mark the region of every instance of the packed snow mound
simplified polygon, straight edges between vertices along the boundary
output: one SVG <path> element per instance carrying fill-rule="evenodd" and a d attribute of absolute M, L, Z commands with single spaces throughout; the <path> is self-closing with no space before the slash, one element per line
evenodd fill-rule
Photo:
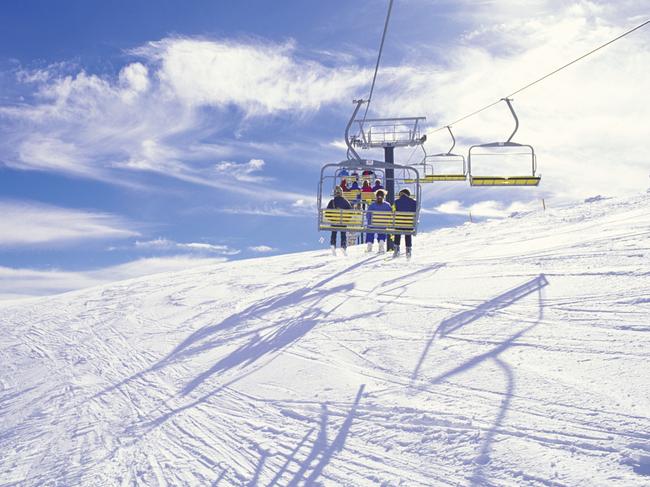
<path fill-rule="evenodd" d="M 586 203 L 437 231 L 414 238 L 414 260 L 390 259 L 352 247 L 347 258 L 320 251 L 234 262 L 149 277 L 0 307 L 0 485 L 36 486 L 319 485 L 369 486 L 494 485 L 648 486 L 650 477 L 650 194 L 627 199 L 596 199 Z"/>

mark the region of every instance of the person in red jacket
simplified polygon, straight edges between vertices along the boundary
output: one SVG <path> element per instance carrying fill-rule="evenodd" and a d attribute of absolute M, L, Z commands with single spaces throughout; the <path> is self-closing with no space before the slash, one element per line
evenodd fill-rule
<path fill-rule="evenodd" d="M 363 185 L 361 191 L 364 192 L 371 192 L 373 191 L 371 186 L 369 182 L 366 179 L 363 183 Z"/>

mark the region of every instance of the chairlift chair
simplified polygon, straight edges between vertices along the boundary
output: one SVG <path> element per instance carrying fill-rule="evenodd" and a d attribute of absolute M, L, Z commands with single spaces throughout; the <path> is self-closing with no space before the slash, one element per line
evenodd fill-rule
<path fill-rule="evenodd" d="M 419 217 L 421 194 L 419 172 L 411 166 L 406 166 L 379 161 L 355 159 L 324 165 L 321 170 L 318 192 L 318 231 L 338 231 L 360 233 L 376 233 L 416 235 Z M 327 209 L 327 205 L 334 194 L 334 188 L 340 183 L 340 171 L 345 168 L 350 172 L 355 171 L 360 174 L 365 170 L 387 174 L 386 168 L 393 169 L 392 181 L 396 188 L 409 190 L 416 203 L 416 212 L 373 211 L 369 217 L 367 207 L 375 198 L 375 192 L 348 191 L 342 194 L 350 202 L 353 208 L 349 210 L 343 209 Z M 387 182 L 385 177 L 382 181 L 385 187 Z"/>
<path fill-rule="evenodd" d="M 450 126 L 446 126 L 452 138 L 452 145 L 448 152 L 428 155 L 423 145 L 424 157 L 421 163 L 416 165 L 421 165 L 423 169 L 422 183 L 430 183 L 440 181 L 465 181 L 467 178 L 467 169 L 465 157 L 460 154 L 456 154 L 452 152 L 456 143 L 455 138 L 451 130 Z"/>
<path fill-rule="evenodd" d="M 518 129 L 519 122 L 509 98 L 501 99 L 506 102 L 515 121 L 515 128 L 506 142 L 496 142 L 480 144 L 471 146 L 468 153 L 467 165 L 471 186 L 537 186 L 541 180 L 541 176 L 536 175 L 537 167 L 536 155 L 532 145 L 515 143 L 511 141 Z M 530 162 L 531 172 L 525 171 L 521 174 L 510 176 L 506 176 L 488 172 L 482 173 L 476 171 L 475 163 L 478 157 L 487 157 L 493 160 L 500 159 L 502 163 L 507 159 L 521 159 L 522 156 Z M 487 152 L 479 152 L 484 149 Z"/>

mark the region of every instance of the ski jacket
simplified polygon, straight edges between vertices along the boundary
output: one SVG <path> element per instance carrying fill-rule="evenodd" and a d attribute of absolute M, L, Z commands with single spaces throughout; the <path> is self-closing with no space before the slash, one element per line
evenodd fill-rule
<path fill-rule="evenodd" d="M 380 189 L 384 189 L 382 185 L 379 181 L 376 181 L 373 187 L 372 188 L 373 191 L 376 191 Z"/>
<path fill-rule="evenodd" d="M 372 188 L 368 182 L 367 181 L 363 183 L 362 192 L 371 192 L 373 191 Z"/>
<path fill-rule="evenodd" d="M 349 189 L 352 190 L 358 190 L 360 189 L 357 181 L 353 181 Z"/>
<path fill-rule="evenodd" d="M 415 200 L 405 195 L 401 195 L 395 202 L 394 207 L 395 207 L 395 211 L 400 212 L 416 212 L 417 206 Z"/>
<path fill-rule="evenodd" d="M 367 222 L 370 226 L 372 222 L 372 211 L 384 211 L 391 212 L 392 210 L 391 205 L 385 201 L 380 204 L 379 205 L 376 201 L 369 205 L 367 212 Z"/>
<path fill-rule="evenodd" d="M 347 186 L 347 182 L 344 178 L 341 182 L 340 186 L 342 190 L 343 191 L 347 191 L 349 190 Z"/>
<path fill-rule="evenodd" d="M 351 209 L 351 205 L 350 204 L 344 197 L 340 196 L 335 196 L 328 204 L 327 209 Z"/>

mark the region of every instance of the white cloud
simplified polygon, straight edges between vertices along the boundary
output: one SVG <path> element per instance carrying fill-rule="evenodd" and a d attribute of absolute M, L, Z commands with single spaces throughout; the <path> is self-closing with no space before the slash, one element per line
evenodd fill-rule
<path fill-rule="evenodd" d="M 315 212 L 315 204 L 312 197 L 305 196 L 293 201 L 290 205 L 273 202 L 261 205 L 254 206 L 250 205 L 238 207 L 217 208 L 212 211 L 220 213 L 239 215 L 268 216 L 279 217 L 301 217 L 313 215 Z"/>
<path fill-rule="evenodd" d="M 513 141 L 532 144 L 536 149 L 542 182 L 539 188 L 470 189 L 465 185 L 431 185 L 425 188 L 425 200 L 443 201 L 448 199 L 469 200 L 497 199 L 505 202 L 552 197 L 559 200 L 580 199 L 595 193 L 614 195 L 643 191 L 647 185 L 648 172 L 646 142 L 650 136 L 647 127 L 650 109 L 645 92 L 650 84 L 650 44 L 646 27 L 515 96 L 514 104 L 521 125 Z M 513 2 L 490 2 L 461 2 L 458 8 L 459 15 L 466 13 L 468 5 L 472 6 L 470 14 L 462 17 L 472 24 L 467 34 L 441 53 L 437 64 L 418 56 L 408 66 L 386 67 L 375 98 L 383 113 L 398 116 L 427 115 L 430 128 L 440 127 L 508 94 L 618 35 L 641 21 L 632 14 L 643 10 L 639 3 L 629 2 L 620 10 L 610 3 L 578 1 L 573 3 L 537 1 L 518 8 Z M 502 103 L 454 126 L 457 143 L 455 151 L 466 154 L 469 145 L 507 139 L 515 126 L 506 104 Z M 429 154 L 447 150 L 451 141 L 445 131 L 429 134 L 426 147 Z M 499 159 L 491 163 L 496 173 L 503 170 Z M 525 14 L 521 9 L 529 9 L 534 15 Z"/>
<path fill-rule="evenodd" d="M 147 67 L 140 63 L 132 63 L 123 68 L 120 72 L 119 77 L 120 84 L 124 90 L 122 96 L 128 102 L 132 101 L 137 95 L 146 92 L 151 84 L 148 75 L 148 71 Z"/>
<path fill-rule="evenodd" d="M 129 224 L 119 217 L 110 214 L 63 208 L 52 206 L 30 201 L 20 201 L 6 200 L 0 202 L 0 246 L 17 246 L 94 239 L 107 239 L 126 238 L 140 235 L 137 231 L 129 228 Z"/>
<path fill-rule="evenodd" d="M 243 145 L 236 141 L 218 146 L 204 141 L 222 130 L 232 131 L 245 119 L 274 114 L 295 118 L 317 110 L 324 104 L 340 103 L 352 97 L 357 88 L 367 83 L 368 74 L 354 66 L 330 67 L 299 57 L 293 44 L 216 41 L 197 39 L 168 38 L 136 49 L 132 53 L 143 60 L 124 65 L 116 79 L 77 71 L 69 65 L 52 66 L 45 70 L 30 72 L 21 71 L 18 80 L 38 87 L 32 102 L 0 107 L 0 154 L 5 165 L 17 169 L 47 171 L 129 185 L 138 181 L 138 173 L 153 172 L 194 184 L 209 186 L 256 199 L 272 197 L 278 200 L 294 200 L 305 196 L 294 192 L 265 187 L 264 196 L 260 196 L 260 186 L 270 180 L 258 174 L 264 164 L 258 157 L 236 167 L 240 185 L 213 176 L 225 165 L 215 161 L 232 155 Z M 237 107 L 241 116 L 233 118 L 230 107 Z M 204 107 L 216 107 L 208 116 Z M 289 148 L 284 145 L 279 149 L 285 154 Z"/>
<path fill-rule="evenodd" d="M 163 238 L 157 238 L 157 239 L 145 241 L 135 241 L 135 247 L 141 249 L 148 249 L 166 251 L 176 251 L 181 250 L 192 251 L 202 253 L 210 253 L 222 255 L 235 255 L 241 252 L 226 245 L 217 245 L 206 243 L 195 242 L 187 243 L 181 243 Z"/>
<path fill-rule="evenodd" d="M 221 213 L 236 215 L 267 216 L 274 217 L 294 217 L 297 215 L 283 208 L 267 206 L 262 207 L 236 207 L 215 209 L 216 212 Z"/>
<path fill-rule="evenodd" d="M 18 268 L 0 267 L 0 299 L 8 299 L 49 295 L 105 284 L 112 282 L 145 276 L 158 273 L 182 271 L 192 267 L 213 265 L 224 262 L 226 258 L 199 258 L 183 256 L 172 256 L 170 257 L 141 259 L 123 264 L 95 270 L 74 272 L 59 270 L 41 270 Z"/>
<path fill-rule="evenodd" d="M 440 213 L 458 215 L 466 215 L 473 214 L 471 216 L 480 217 L 504 218 L 516 213 L 530 211 L 538 207 L 536 202 L 526 202 L 516 201 L 506 205 L 503 202 L 490 200 L 480 202 L 465 206 L 459 201 L 455 200 L 451 200 L 443 203 L 436 207 L 435 211 Z M 428 210 L 429 214 L 432 211 Z M 539 206 L 541 209 L 541 202 Z"/>
<path fill-rule="evenodd" d="M 9 117 L 10 127 L 0 133 L 3 161 L 12 167 L 53 171 L 123 184 L 145 171 L 244 195 L 248 200 L 306 201 L 311 197 L 264 184 L 267 180 L 249 164 L 266 156 L 306 158 L 286 141 L 272 143 L 245 141 L 218 144 L 204 142 L 221 131 L 236 131 L 236 125 L 270 115 L 310 122 L 305 117 L 326 105 L 343 104 L 366 90 L 372 72 L 355 65 L 353 59 L 342 53 L 333 67 L 304 58 L 294 42 L 277 45 L 269 42 L 166 38 L 131 51 L 140 60 L 126 65 L 115 80 L 82 72 L 57 76 L 57 68 L 21 75 L 24 82 L 40 85 L 36 103 L 0 108 L 0 117 Z M 435 44 L 421 32 L 402 60 L 385 60 L 381 68 L 371 112 L 381 116 L 427 115 L 430 127 L 439 127 L 509 93 L 641 22 L 642 2 L 622 2 L 538 0 L 528 1 L 443 2 L 454 13 L 447 19 L 466 31 L 446 38 L 450 44 L 440 47 L 440 36 L 435 36 Z M 634 33 L 514 98 L 521 125 L 514 141 L 533 144 L 537 151 L 542 183 L 539 188 L 486 190 L 470 189 L 465 185 L 432 185 L 425 190 L 423 201 L 499 199 L 506 202 L 550 196 L 560 199 L 580 199 L 592 193 L 621 194 L 645 189 L 648 174 L 645 144 L 650 107 L 645 91 L 650 82 L 650 51 L 645 30 Z M 466 152 L 470 144 L 506 139 L 514 124 L 504 103 L 456 125 L 457 152 Z M 426 149 L 432 154 L 449 148 L 446 132 L 430 133 Z M 345 149 L 341 141 L 333 143 L 328 138 L 310 140 L 310 145 L 325 153 Z M 213 175 L 229 165 L 240 177 L 239 185 Z M 418 15 L 432 3 L 411 0 Z M 247 163 L 237 162 L 240 151 L 253 158 Z"/>
<path fill-rule="evenodd" d="M 264 253 L 273 252 L 278 250 L 274 248 L 266 245 L 260 245 L 258 246 L 252 246 L 248 247 L 249 250 L 258 253 Z"/>
<path fill-rule="evenodd" d="M 227 161 L 222 161 L 215 165 L 215 170 L 218 175 L 232 180 L 252 182 L 268 182 L 273 178 L 271 178 L 253 174 L 262 171 L 265 165 L 265 161 L 261 159 L 252 159 L 247 163 L 239 163 Z"/>
<path fill-rule="evenodd" d="M 368 70 L 359 70 L 355 65 L 331 69 L 313 61 L 301 60 L 296 54 L 295 44 L 291 42 L 281 45 L 270 43 L 244 43 L 175 38 L 168 38 L 134 50 L 134 53 L 159 62 L 160 68 L 158 75 L 166 88 L 176 97 L 191 106 L 210 105 L 220 107 L 235 105 L 251 116 L 291 111 L 317 110 L 323 103 L 340 103 L 342 95 L 368 83 Z"/>

